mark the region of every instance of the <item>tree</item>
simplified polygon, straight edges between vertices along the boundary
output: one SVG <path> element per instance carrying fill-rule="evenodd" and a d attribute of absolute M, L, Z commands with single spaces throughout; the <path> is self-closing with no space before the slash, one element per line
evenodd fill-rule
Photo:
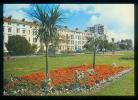
<path fill-rule="evenodd" d="M 114 41 L 116 39 L 113 38 L 111 38 L 112 42 L 112 53 L 114 53 L 114 46 L 115 48 Z"/>
<path fill-rule="evenodd" d="M 25 39 L 26 38 L 18 35 L 12 35 L 14 36 L 10 36 L 8 40 L 7 48 L 9 52 L 9 54 L 14 55 L 24 55 L 29 54 L 31 49 L 31 44 Z"/>
<path fill-rule="evenodd" d="M 105 51 L 108 47 L 108 40 L 106 38 L 107 36 L 106 35 L 102 35 L 102 39 L 100 41 L 99 48 L 103 53 L 103 55 Z"/>
<path fill-rule="evenodd" d="M 46 59 L 46 73 L 45 77 L 49 76 L 48 75 L 48 50 L 49 44 L 53 42 L 54 40 L 58 35 L 57 29 L 56 26 L 58 24 L 61 22 L 63 22 L 62 14 L 60 10 L 59 6 L 56 6 L 52 8 L 48 8 L 47 12 L 46 9 L 47 8 L 42 8 L 42 6 L 40 7 L 39 5 L 35 5 L 34 8 L 31 13 L 29 13 L 31 16 L 32 17 L 36 20 L 38 21 L 39 30 L 38 28 L 37 33 L 36 39 L 39 39 L 40 41 L 40 42 L 44 43 L 44 44 L 46 48 L 46 53 L 45 51 Z"/>
<path fill-rule="evenodd" d="M 55 56 L 56 54 L 57 49 L 59 45 L 59 36 L 55 37 L 55 39 L 50 46 L 48 50 L 48 54 L 52 56 Z"/>
<path fill-rule="evenodd" d="M 125 40 L 121 40 L 121 42 L 118 42 L 118 44 L 121 50 L 131 50 L 132 48 L 132 40 L 131 39 L 127 39 Z"/>
<path fill-rule="evenodd" d="M 31 51 L 30 52 L 34 54 L 37 48 L 37 45 L 33 44 L 31 46 Z"/>
<path fill-rule="evenodd" d="M 96 52 L 97 48 L 98 50 L 99 45 L 101 45 L 104 39 L 104 35 L 101 35 L 97 33 L 92 33 L 92 37 L 87 37 L 87 41 L 85 45 L 83 46 L 90 50 L 90 47 L 93 52 L 93 68 L 95 68 L 95 62 L 96 58 L 95 60 Z"/>

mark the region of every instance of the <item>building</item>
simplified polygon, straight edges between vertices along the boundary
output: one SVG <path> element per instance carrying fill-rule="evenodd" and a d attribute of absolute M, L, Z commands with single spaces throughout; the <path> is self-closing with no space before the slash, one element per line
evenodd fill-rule
<path fill-rule="evenodd" d="M 78 28 L 74 29 L 75 30 L 71 29 L 70 29 L 66 26 L 59 26 L 58 29 L 58 31 L 60 35 L 60 41 L 58 50 L 61 51 L 69 50 L 70 51 L 83 50 L 83 47 L 86 42 L 87 42 L 87 38 L 85 37 L 88 37 L 90 34 L 87 32 L 80 32 Z"/>
<path fill-rule="evenodd" d="M 25 21 L 25 19 L 20 20 L 14 19 L 13 20 L 11 16 L 7 17 L 9 18 L 4 17 L 3 20 L 4 23 L 3 24 L 4 40 L 4 47 L 5 49 L 3 50 L 6 50 L 5 45 L 8 41 L 8 38 L 13 35 L 19 35 L 24 37 L 29 41 L 31 45 L 34 44 L 35 44 L 39 47 L 40 46 L 40 42 L 36 40 L 35 36 L 36 37 L 35 29 L 36 29 L 38 28 L 36 22 L 31 22 Z"/>
<path fill-rule="evenodd" d="M 105 34 L 105 29 L 104 25 L 100 24 L 97 24 L 91 27 L 87 27 L 87 31 L 89 32 L 101 34 Z"/>
<path fill-rule="evenodd" d="M 37 22 L 29 22 L 24 19 L 20 20 L 14 19 L 13 20 L 11 16 L 7 17 L 8 18 L 4 17 L 3 20 L 4 24 L 3 22 L 4 34 L 4 52 L 7 52 L 5 45 L 8 41 L 8 38 L 13 35 L 20 35 L 24 37 L 28 40 L 31 45 L 34 44 L 36 44 L 38 49 L 35 51 L 38 51 L 40 47 L 40 43 L 39 40 L 36 40 L 36 34 L 35 30 L 39 28 L 36 23 Z M 86 37 L 90 37 L 90 32 L 85 32 L 87 31 L 83 32 L 79 31 L 79 29 L 78 28 L 74 29 L 70 29 L 66 26 L 57 26 L 58 31 L 60 38 L 59 36 L 60 41 L 58 46 L 57 48 L 59 52 L 68 50 L 69 51 L 83 50 L 83 46 L 87 41 Z"/>

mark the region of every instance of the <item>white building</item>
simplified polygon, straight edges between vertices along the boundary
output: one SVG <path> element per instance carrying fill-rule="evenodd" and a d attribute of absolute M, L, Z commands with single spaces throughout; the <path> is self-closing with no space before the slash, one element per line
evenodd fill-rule
<path fill-rule="evenodd" d="M 83 50 L 83 47 L 84 45 L 87 41 L 86 37 L 89 37 L 90 34 L 87 32 L 80 32 L 78 28 L 74 29 L 76 30 L 70 29 L 66 26 L 59 26 L 58 29 L 60 36 L 60 40 L 59 49 L 58 47 L 59 51 L 69 50 L 70 51 Z"/>
<path fill-rule="evenodd" d="M 31 45 L 34 44 L 35 44 L 39 47 L 40 46 L 40 42 L 36 40 L 35 35 L 36 35 L 35 33 L 35 29 L 38 28 L 36 22 L 29 22 L 24 20 L 26 19 L 19 20 L 10 18 L 12 17 L 10 15 L 8 18 L 4 17 L 3 20 L 4 24 L 3 22 L 3 27 L 4 31 L 3 29 L 4 35 L 4 49 L 5 47 L 5 43 L 9 42 L 8 41 L 8 38 L 13 35 L 20 35 L 24 37 L 29 41 Z"/>
<path fill-rule="evenodd" d="M 5 43 L 9 42 L 8 41 L 8 38 L 13 35 L 19 35 L 24 37 L 28 40 L 31 45 L 34 44 L 36 44 L 38 49 L 37 48 L 37 52 L 40 47 L 40 43 L 39 40 L 36 40 L 36 35 L 35 31 L 36 27 L 37 29 L 39 28 L 36 23 L 37 22 L 29 22 L 24 19 L 20 20 L 10 18 L 12 17 L 10 15 L 8 18 L 4 17 L 3 19 L 4 25 L 3 24 L 4 32 L 4 52 L 8 52 L 7 51 L 5 47 Z M 70 29 L 66 26 L 58 26 L 58 32 L 60 36 L 60 40 L 58 48 L 58 51 L 67 51 L 65 50 L 73 51 L 78 50 L 76 49 L 83 50 L 83 46 L 87 41 L 86 37 L 90 37 L 91 34 L 88 32 L 80 32 L 78 28 L 74 29 L 75 30 L 71 29 Z"/>

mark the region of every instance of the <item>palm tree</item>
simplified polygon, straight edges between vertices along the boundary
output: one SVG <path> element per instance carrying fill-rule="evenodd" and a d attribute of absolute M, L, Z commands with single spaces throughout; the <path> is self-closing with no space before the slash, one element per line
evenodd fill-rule
<path fill-rule="evenodd" d="M 96 51 L 101 43 L 102 43 L 103 39 L 102 41 L 103 37 L 102 39 L 103 35 L 99 35 L 98 33 L 96 34 L 97 33 L 92 33 L 92 37 L 87 37 L 87 43 L 85 44 L 88 44 L 93 50 L 93 62 L 92 60 L 93 64 L 93 68 L 95 68 L 96 56 Z"/>
<path fill-rule="evenodd" d="M 114 49 L 113 51 L 114 47 L 114 40 L 116 39 L 112 38 L 111 37 L 112 43 L 112 53 L 114 53 Z"/>
<path fill-rule="evenodd" d="M 39 28 L 37 31 L 36 39 L 39 39 L 42 44 L 43 42 L 46 48 L 45 54 L 46 58 L 46 73 L 45 77 L 49 76 L 48 75 L 48 48 L 50 43 L 54 43 L 53 42 L 58 36 L 58 34 L 56 26 L 58 23 L 63 22 L 62 14 L 60 9 L 59 6 L 56 6 L 52 8 L 48 8 L 48 9 L 47 11 L 44 7 L 43 9 L 41 5 L 41 8 L 40 5 L 35 5 L 33 11 L 30 13 L 29 13 L 33 19 L 34 18 L 36 20 L 37 20 Z"/>

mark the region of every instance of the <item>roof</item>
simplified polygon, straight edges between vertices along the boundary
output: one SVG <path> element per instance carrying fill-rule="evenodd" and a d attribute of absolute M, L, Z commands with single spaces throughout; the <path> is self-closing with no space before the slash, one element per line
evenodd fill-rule
<path fill-rule="evenodd" d="M 36 23 L 27 21 L 24 20 L 24 21 L 16 19 L 12 19 L 4 17 L 3 20 L 5 22 L 10 22 L 22 24 L 32 25 L 36 25 Z"/>
<path fill-rule="evenodd" d="M 70 29 L 66 26 L 57 25 L 59 26 L 55 26 L 59 29 L 57 30 L 62 30 L 75 32 L 81 32 L 78 30 L 73 29 L 75 30 L 71 29 Z"/>

